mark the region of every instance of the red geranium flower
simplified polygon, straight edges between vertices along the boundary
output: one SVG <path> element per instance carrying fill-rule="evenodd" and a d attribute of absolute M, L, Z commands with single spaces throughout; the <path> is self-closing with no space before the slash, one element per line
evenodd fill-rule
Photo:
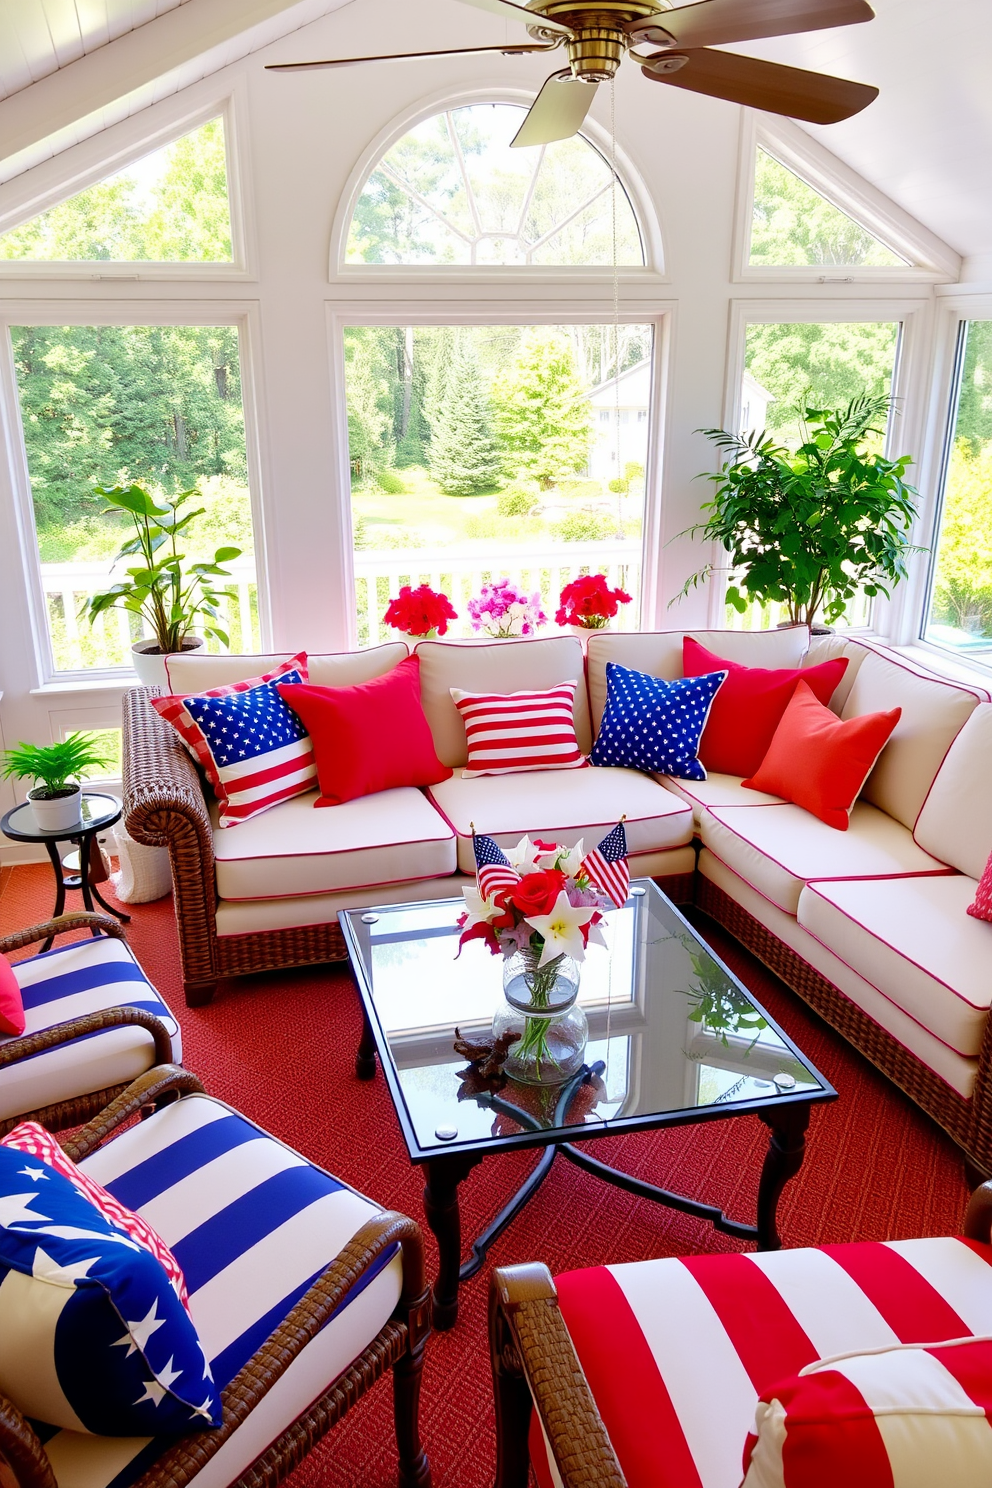
<path fill-rule="evenodd" d="M 604 574 L 594 574 L 581 577 L 566 585 L 560 596 L 560 607 L 556 614 L 556 623 L 562 626 L 570 624 L 587 629 L 602 628 L 617 612 L 620 605 L 632 602 L 632 597 L 619 588 L 611 589 Z"/>
<path fill-rule="evenodd" d="M 550 914 L 565 883 L 565 876 L 559 869 L 547 869 L 526 874 L 506 895 L 506 901 L 514 906 L 523 917 Z"/>
<path fill-rule="evenodd" d="M 435 630 L 439 636 L 445 635 L 448 627 L 448 620 L 457 619 L 457 614 L 446 595 L 433 591 L 428 584 L 422 584 L 414 590 L 408 584 L 401 587 L 399 597 L 391 599 L 383 619 L 385 624 L 411 636 L 422 637 Z"/>

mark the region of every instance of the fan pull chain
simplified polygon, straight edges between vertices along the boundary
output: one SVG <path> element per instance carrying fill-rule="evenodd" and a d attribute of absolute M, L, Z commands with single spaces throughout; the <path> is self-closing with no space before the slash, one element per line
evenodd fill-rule
<path fill-rule="evenodd" d="M 613 325 L 614 410 L 616 477 L 618 484 L 622 481 L 621 454 L 620 394 L 619 384 L 620 366 L 619 310 L 618 246 L 618 210 L 617 191 L 618 185 L 616 139 L 615 75 L 610 81 L 611 200 Z M 617 501 L 617 538 L 622 539 L 624 535 L 623 525 L 622 488 L 616 491 Z"/>

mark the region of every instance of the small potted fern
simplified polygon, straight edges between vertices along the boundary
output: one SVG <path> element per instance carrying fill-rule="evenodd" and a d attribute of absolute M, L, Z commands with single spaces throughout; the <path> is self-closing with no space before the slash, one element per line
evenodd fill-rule
<path fill-rule="evenodd" d="M 3 753 L 2 778 L 26 779 L 35 782 L 27 794 L 38 828 L 42 831 L 60 831 L 79 827 L 81 820 L 81 776 L 89 768 L 106 766 L 109 762 L 83 733 L 71 733 L 63 740 L 42 746 L 21 742 Z"/>

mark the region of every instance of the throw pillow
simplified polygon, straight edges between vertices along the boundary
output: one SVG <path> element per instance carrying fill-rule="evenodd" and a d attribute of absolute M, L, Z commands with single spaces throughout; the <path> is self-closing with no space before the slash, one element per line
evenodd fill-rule
<path fill-rule="evenodd" d="M 148 1436 L 196 1431 L 221 1424 L 220 1403 L 197 1331 L 159 1261 L 101 1212 L 59 1171 L 13 1148 L 0 1145 L 0 1388 L 26 1416 L 65 1429 L 114 1436 Z"/>
<path fill-rule="evenodd" d="M 313 788 L 316 773 L 311 742 L 302 724 L 277 691 L 277 682 L 301 684 L 307 681 L 305 652 L 266 675 L 193 695 L 174 695 L 150 699 L 151 704 L 176 730 L 204 770 L 220 805 L 220 826 L 234 825 Z"/>
<path fill-rule="evenodd" d="M 277 683 L 283 698 L 303 722 L 312 739 L 320 794 L 314 805 L 325 808 L 391 788 L 429 786 L 449 778 L 452 772 L 438 760 L 429 726 L 421 704 L 419 656 L 410 655 L 389 672 L 364 683 L 343 687 L 323 687 Z"/>
<path fill-rule="evenodd" d="M 124 1205 L 74 1163 L 51 1133 L 35 1121 L 20 1123 L 2 1139 L 2 1144 L 36 1158 L 62 1174 L 112 1223 L 123 1229 L 140 1245 L 160 1262 L 184 1305 L 188 1309 L 188 1296 L 184 1274 L 172 1251 L 152 1227 L 139 1215 Z M 30 1168 L 21 1170 L 30 1177 Z"/>
<path fill-rule="evenodd" d="M 975 918 L 992 922 L 992 856 L 990 856 L 980 881 L 974 902 L 968 909 L 967 913 Z"/>
<path fill-rule="evenodd" d="M 12 965 L 4 957 L 0 955 L 0 1034 L 18 1036 L 24 1033 L 25 1026 L 25 1017 L 20 987 Z"/>
<path fill-rule="evenodd" d="M 873 767 L 901 717 L 901 708 L 842 721 L 817 699 L 805 682 L 799 681 L 770 745 L 766 756 L 752 778 L 743 780 L 744 787 L 780 796 L 800 806 L 830 826 L 846 832 L 852 808 Z"/>
<path fill-rule="evenodd" d="M 451 687 L 450 693 L 465 725 L 468 756 L 463 778 L 524 772 L 582 768 L 587 762 L 579 747 L 575 732 L 574 707 L 577 682 L 570 680 L 545 691 L 523 691 L 510 694 L 478 694 Z"/>
<path fill-rule="evenodd" d="M 683 673 L 687 678 L 725 669 L 728 677 L 714 701 L 700 745 L 699 756 L 706 770 L 740 776 L 752 776 L 760 765 L 799 680 L 803 680 L 822 704 L 827 704 L 848 667 L 847 658 L 832 659 L 812 667 L 773 670 L 749 667 L 718 657 L 688 635 L 683 639 Z"/>
<path fill-rule="evenodd" d="M 763 1392 L 756 1408 L 755 1429 L 744 1449 L 744 1488 L 822 1488 L 826 1485 L 887 1485 L 891 1488 L 932 1488 L 939 1483 L 961 1488 L 985 1488 L 992 1480 L 992 1339 L 965 1338 L 937 1344 L 907 1345 L 819 1361 Z"/>
<path fill-rule="evenodd" d="M 706 771 L 698 757 L 699 743 L 715 699 L 728 674 L 724 669 L 703 676 L 666 681 L 612 662 L 607 663 L 607 699 L 600 729 L 590 757 L 594 765 L 630 767 L 696 781 L 706 780 Z"/>

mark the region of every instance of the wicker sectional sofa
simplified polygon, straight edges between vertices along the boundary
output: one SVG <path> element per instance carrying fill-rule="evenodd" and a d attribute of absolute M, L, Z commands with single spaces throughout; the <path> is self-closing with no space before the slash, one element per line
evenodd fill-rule
<path fill-rule="evenodd" d="M 752 667 L 806 666 L 843 654 L 849 667 L 830 704 L 844 718 L 900 706 L 902 718 L 863 790 L 846 833 L 835 831 L 792 804 L 742 788 L 739 778 L 712 774 L 700 785 L 604 767 L 463 780 L 466 738 L 448 688 L 504 693 L 577 679 L 576 729 L 583 750 L 590 746 L 604 709 L 609 660 L 669 679 L 681 675 L 682 632 L 591 635 L 584 664 L 580 643 L 567 636 L 490 643 L 428 641 L 419 643 L 423 702 L 439 757 L 456 772 L 430 791 L 394 790 L 315 813 L 306 795 L 232 828 L 221 829 L 191 758 L 137 689 L 125 697 L 125 820 L 132 838 L 170 848 L 187 1001 L 208 1002 L 219 979 L 249 972 L 337 959 L 343 954 L 336 912 L 352 905 L 454 895 L 472 869 L 471 824 L 508 846 L 526 832 L 563 841 L 593 840 L 626 814 L 632 874 L 653 876 L 676 902 L 694 902 L 726 927 L 947 1129 L 979 1172 L 992 1170 L 992 927 L 965 914 L 992 847 L 992 698 L 983 689 L 944 680 L 875 643 L 835 635 L 814 638 L 801 627 L 763 632 L 691 632 L 716 654 Z M 169 665 L 172 687 L 189 692 L 259 674 L 284 657 L 187 657 Z M 357 653 L 309 658 L 312 682 L 341 686 L 383 674 L 406 653 L 397 643 Z"/>

